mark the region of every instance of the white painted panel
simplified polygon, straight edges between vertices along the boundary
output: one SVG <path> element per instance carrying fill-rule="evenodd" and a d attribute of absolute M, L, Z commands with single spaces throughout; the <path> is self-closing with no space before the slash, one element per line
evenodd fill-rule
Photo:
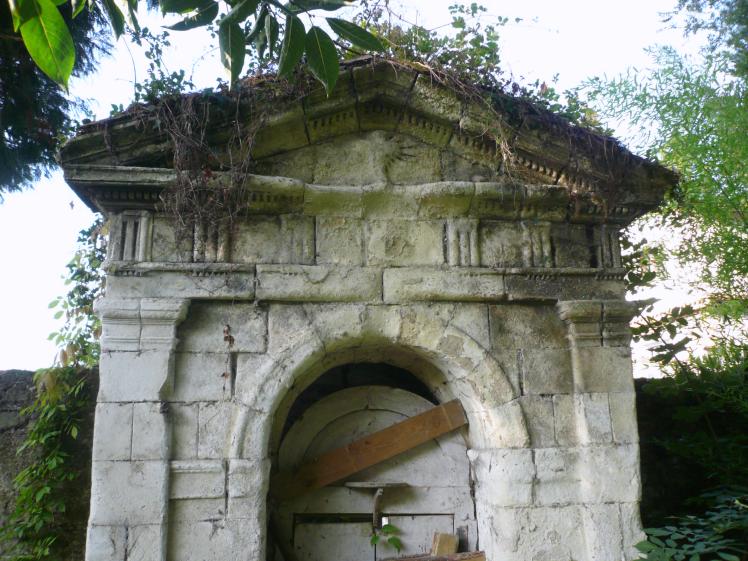
<path fill-rule="evenodd" d="M 405 516 L 389 516 L 389 523 L 399 529 L 398 537 L 400 538 L 403 547 L 399 553 L 392 548 L 381 545 L 376 546 L 376 559 L 381 559 L 426 553 L 430 551 L 434 533 L 454 533 L 453 517 L 449 515 L 407 515 Z"/>

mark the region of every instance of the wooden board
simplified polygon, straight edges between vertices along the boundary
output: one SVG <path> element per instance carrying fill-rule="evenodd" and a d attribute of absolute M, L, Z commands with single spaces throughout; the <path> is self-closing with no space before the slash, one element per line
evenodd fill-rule
<path fill-rule="evenodd" d="M 383 559 L 380 561 L 486 561 L 485 552 L 481 551 L 476 551 L 474 552 L 467 552 L 436 556 L 428 555 L 413 555 L 394 558 Z"/>
<path fill-rule="evenodd" d="M 302 466 L 294 473 L 280 474 L 273 479 L 271 489 L 273 496 L 280 500 L 286 500 L 346 478 L 369 467 L 377 464 L 467 424 L 467 420 L 459 400 L 453 400 L 348 444 L 328 452 Z"/>

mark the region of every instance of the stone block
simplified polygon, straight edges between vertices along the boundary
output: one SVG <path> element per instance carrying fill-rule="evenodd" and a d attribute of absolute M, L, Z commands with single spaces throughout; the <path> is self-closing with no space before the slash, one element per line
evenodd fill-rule
<path fill-rule="evenodd" d="M 576 415 L 578 442 L 583 445 L 603 443 L 608 443 L 612 441 L 612 432 L 610 412 L 607 393 L 574 394 L 574 402 Z"/>
<path fill-rule="evenodd" d="M 555 448 L 535 449 L 535 466 L 537 479 L 535 483 L 535 504 L 542 506 L 567 505 L 579 502 L 582 482 L 582 478 L 578 472 L 579 454 L 576 449 Z"/>
<path fill-rule="evenodd" d="M 571 394 L 565 395 L 554 395 L 552 399 L 554 408 L 554 420 L 556 440 L 559 446 L 566 447 L 576 446 L 579 441 L 577 433 L 577 421 L 575 403 L 575 396 Z"/>
<path fill-rule="evenodd" d="M 416 301 L 451 301 L 468 302 L 484 301 L 491 302 L 505 299 L 503 275 L 489 269 L 467 268 L 402 268 L 384 269 L 384 301 L 390 303 Z"/>
<path fill-rule="evenodd" d="M 189 404 L 169 403 L 169 414 L 172 431 L 171 453 L 173 459 L 193 459 L 197 458 L 198 438 L 198 403 Z"/>
<path fill-rule="evenodd" d="M 95 525 L 160 524 L 166 514 L 166 500 L 168 488 L 167 473 L 169 464 L 164 461 L 93 461 L 92 466 L 91 501 L 90 523 Z"/>
<path fill-rule="evenodd" d="M 444 263 L 443 239 L 444 235 L 444 225 L 443 221 L 407 220 L 391 220 L 367 220 L 365 224 L 365 252 L 368 265 L 408 266 L 419 265 L 436 265 Z"/>
<path fill-rule="evenodd" d="M 480 264 L 485 267 L 506 268 L 532 266 L 532 262 L 526 262 L 527 258 L 528 246 L 522 227 L 519 223 L 504 221 L 482 221 L 479 230 Z"/>
<path fill-rule="evenodd" d="M 547 395 L 571 393 L 573 386 L 573 377 L 570 352 L 566 349 L 542 349 L 524 348 L 520 353 L 523 393 L 529 395 Z"/>
<path fill-rule="evenodd" d="M 581 509 L 585 538 L 589 559 L 605 561 L 617 561 L 623 559 L 622 542 L 622 531 L 618 504 L 597 504 L 595 505 L 583 505 Z"/>
<path fill-rule="evenodd" d="M 316 220 L 316 261 L 320 264 L 338 264 L 363 266 L 363 228 L 361 219 L 341 216 L 318 216 Z"/>
<path fill-rule="evenodd" d="M 542 272 L 530 273 L 526 271 L 513 271 L 506 274 L 506 284 L 509 301 L 536 301 L 545 303 L 556 300 L 568 301 L 590 299 L 620 299 L 624 298 L 626 290 L 622 280 L 616 279 L 596 278 L 592 275 L 577 271 L 562 275 L 558 275 L 553 272 Z"/>
<path fill-rule="evenodd" d="M 438 183 L 400 187 L 411 192 L 418 188 L 419 211 L 417 215 L 421 218 L 430 218 L 437 219 L 463 217 L 468 215 L 475 188 L 474 182 L 468 181 L 443 181 Z M 477 234 L 477 219 L 468 219 L 469 224 L 476 237 L 476 248 L 478 243 Z M 476 251 L 474 266 L 478 264 L 479 255 Z"/>
<path fill-rule="evenodd" d="M 501 507 L 513 507 L 526 506 L 532 504 L 532 489 L 535 472 L 531 451 L 518 449 L 511 450 L 473 449 L 468 451 L 468 456 L 475 481 L 475 501 Z"/>
<path fill-rule="evenodd" d="M 574 390 L 579 393 L 598 392 L 633 392 L 633 373 L 630 348 L 625 347 L 586 347 L 573 350 L 579 362 L 575 365 L 574 378 Z"/>
<path fill-rule="evenodd" d="M 231 459 L 229 465 L 228 491 L 229 503 L 229 517 L 233 519 L 257 519 L 259 514 L 264 510 L 265 499 L 268 493 L 269 481 L 270 463 L 269 459 L 257 460 L 243 460 Z"/>
<path fill-rule="evenodd" d="M 98 402 L 159 401 L 163 395 L 167 395 L 171 391 L 172 379 L 171 373 L 172 365 L 170 353 L 165 351 L 146 351 L 142 352 L 102 352 L 100 360 L 100 380 Z"/>
<path fill-rule="evenodd" d="M 195 522 L 176 522 L 169 525 L 169 544 L 168 559 L 180 560 L 223 561 L 237 558 L 237 552 L 241 552 L 241 559 L 257 561 L 264 556 L 264 536 L 266 529 L 264 525 L 252 524 L 247 524 L 245 520 L 228 520 L 220 518 L 218 519 Z"/>
<path fill-rule="evenodd" d="M 188 317 L 179 328 L 180 341 L 179 350 L 185 352 L 264 352 L 266 345 L 266 312 L 260 307 L 247 303 L 193 302 Z M 233 345 L 223 339 L 226 326 L 230 326 L 230 333 L 233 338 Z"/>
<path fill-rule="evenodd" d="M 642 530 L 642 525 L 640 517 L 640 510 L 638 501 L 633 503 L 619 503 L 619 508 L 622 532 L 624 554 L 623 558 L 626 561 L 631 561 L 640 559 L 640 552 L 636 549 L 635 545 L 647 537 Z"/>
<path fill-rule="evenodd" d="M 419 191 L 418 185 L 394 186 L 386 182 L 363 185 L 362 192 L 363 216 L 369 219 L 381 219 L 398 218 L 410 220 L 419 215 L 420 207 L 417 195 Z"/>
<path fill-rule="evenodd" d="M 232 261 L 242 263 L 277 263 L 310 264 L 314 262 L 314 218 L 305 216 L 282 215 L 280 216 L 253 216 L 237 223 L 232 250 Z"/>
<path fill-rule="evenodd" d="M 365 309 L 365 304 L 310 304 L 303 307 L 306 313 L 312 322 L 318 336 L 325 346 L 327 353 L 332 352 L 341 346 L 345 347 L 361 343 L 363 335 L 362 331 Z"/>
<path fill-rule="evenodd" d="M 521 533 L 518 548 L 519 554 L 517 561 L 530 559 L 538 561 L 551 561 L 582 559 L 586 544 L 579 506 L 571 506 L 536 508 L 528 510 L 527 524 Z"/>
<path fill-rule="evenodd" d="M 367 337 L 374 338 L 381 338 L 392 341 L 398 339 L 400 334 L 402 321 L 401 312 L 402 308 L 400 306 L 382 305 L 367 305 L 364 314 L 364 323 L 363 330 Z"/>
<path fill-rule="evenodd" d="M 641 484 L 639 466 L 639 449 L 637 444 L 622 444 L 618 445 L 589 446 L 579 449 L 580 459 L 583 463 L 581 467 L 583 475 L 581 488 L 584 501 L 591 503 L 622 502 L 635 502 L 639 500 L 641 495 Z"/>
<path fill-rule="evenodd" d="M 152 242 L 151 257 L 154 262 L 166 262 L 177 263 L 190 262 L 192 254 L 192 239 L 188 236 L 179 236 L 175 228 L 175 225 L 170 216 L 154 216 L 153 223 Z"/>
<path fill-rule="evenodd" d="M 556 266 L 562 268 L 586 268 L 591 267 L 591 250 L 590 241 L 586 235 L 586 225 L 563 223 L 553 223 L 551 229 L 551 235 L 554 243 Z"/>
<path fill-rule="evenodd" d="M 85 561 L 124 561 L 126 558 L 125 554 L 126 550 L 126 537 L 128 530 L 127 525 L 92 525 L 88 526 L 87 532 L 86 545 Z"/>
<path fill-rule="evenodd" d="M 170 433 L 168 425 L 168 415 L 167 411 L 160 402 L 142 402 L 133 404 L 133 423 L 132 460 L 147 460 L 168 459 L 170 440 Z"/>
<path fill-rule="evenodd" d="M 393 156 L 385 161 L 386 167 L 386 176 L 393 185 L 412 185 L 442 181 L 441 170 L 441 161 L 440 150 L 433 146 L 417 141 L 413 137 L 404 135 L 397 135 L 392 139 L 396 144 L 396 150 L 393 150 Z M 434 132 L 429 122 L 419 124 L 422 132 L 425 126 L 426 135 Z M 445 127 L 436 134 L 442 136 L 451 132 Z M 413 132 L 414 126 L 409 132 Z"/>
<path fill-rule="evenodd" d="M 565 327 L 558 315 L 554 306 L 550 305 L 537 305 L 513 303 L 489 306 L 489 314 L 493 349 L 564 349 L 568 347 Z"/>
<path fill-rule="evenodd" d="M 218 498 L 206 498 L 174 499 L 170 500 L 169 507 L 169 519 L 170 523 L 179 522 L 193 522 L 214 519 L 219 519 L 225 517 L 226 503 L 225 497 Z"/>
<path fill-rule="evenodd" d="M 162 524 L 151 524 L 147 525 L 131 525 L 128 529 L 127 554 L 123 561 L 163 561 L 163 551 L 166 545 L 165 534 L 165 526 Z"/>
<path fill-rule="evenodd" d="M 131 447 L 133 435 L 133 403 L 99 403 L 96 407 L 93 446 L 93 459 L 98 460 L 129 460 L 131 456 Z"/>
<path fill-rule="evenodd" d="M 523 349 L 497 349 L 491 351 L 490 354 L 496 361 L 502 371 L 511 384 L 516 395 L 521 395 L 521 369 L 523 358 Z"/>
<path fill-rule="evenodd" d="M 325 302 L 347 302 L 380 300 L 382 292 L 382 274 L 380 269 L 373 268 L 332 266 L 328 265 L 312 266 L 283 266 L 261 265 L 257 268 L 258 287 L 256 295 L 258 300 L 274 301 Z"/>
<path fill-rule="evenodd" d="M 170 499 L 223 499 L 225 495 L 225 483 L 226 477 L 224 463 L 219 460 L 192 460 L 188 461 L 173 461 L 170 465 L 171 474 Z"/>
<path fill-rule="evenodd" d="M 181 270 L 165 271 L 148 271 L 140 276 L 119 276 L 111 273 L 107 278 L 107 288 L 113 293 L 137 296 L 156 297 L 202 298 L 209 294 L 217 298 L 244 298 L 251 299 L 254 295 L 254 274 L 250 265 L 240 266 L 250 270 L 229 271 L 211 271 L 211 264 L 188 265 Z"/>
<path fill-rule="evenodd" d="M 515 400 L 496 407 L 484 408 L 479 404 L 472 404 L 463 397 L 463 402 L 469 422 L 469 427 L 468 435 L 471 446 L 477 448 L 512 448 L 521 449 L 530 447 L 530 439 L 523 412 L 519 403 Z M 454 385 L 459 389 L 462 381 Z"/>
<path fill-rule="evenodd" d="M 469 336 L 485 349 L 490 349 L 490 333 L 488 307 L 483 304 L 463 304 L 456 307 L 451 321 L 451 325 Z"/>
<path fill-rule="evenodd" d="M 544 448 L 556 446 L 552 396 L 526 396 L 520 399 L 529 431 L 531 444 L 533 448 Z"/>
<path fill-rule="evenodd" d="M 174 389 L 170 399 L 184 402 L 205 400 L 214 401 L 229 398 L 231 394 L 231 356 L 230 352 L 211 353 L 207 352 L 176 352 L 175 359 Z"/>
<path fill-rule="evenodd" d="M 632 392 L 610 393 L 609 398 L 610 412 L 613 436 L 614 441 L 618 443 L 634 443 L 639 442 L 639 438 L 636 411 L 636 394 Z"/>
<path fill-rule="evenodd" d="M 353 218 L 362 216 L 362 190 L 358 187 L 334 185 L 306 185 L 304 196 L 304 213 L 311 216 L 324 217 L 346 217 Z"/>
<path fill-rule="evenodd" d="M 198 458 L 205 459 L 215 459 L 227 457 L 228 452 L 229 432 L 232 402 L 221 401 L 219 402 L 203 402 L 199 403 L 198 420 Z"/>

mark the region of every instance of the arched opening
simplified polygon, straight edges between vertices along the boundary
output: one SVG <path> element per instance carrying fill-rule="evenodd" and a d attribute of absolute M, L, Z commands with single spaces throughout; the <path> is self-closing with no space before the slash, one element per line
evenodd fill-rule
<path fill-rule="evenodd" d="M 290 498 L 270 497 L 270 538 L 267 557 L 274 561 L 363 561 L 428 552 L 435 532 L 458 534 L 462 551 L 475 548 L 477 534 L 466 441 L 463 434 L 458 430 L 440 436 L 334 483 Z M 330 368 L 298 393 L 288 408 L 274 460 L 273 473 L 294 473 L 322 454 L 354 442 L 363 441 L 368 435 L 430 410 L 440 403 L 429 387 L 408 370 L 383 363 L 349 363 Z M 383 530 L 386 524 L 395 529 L 391 533 Z"/>

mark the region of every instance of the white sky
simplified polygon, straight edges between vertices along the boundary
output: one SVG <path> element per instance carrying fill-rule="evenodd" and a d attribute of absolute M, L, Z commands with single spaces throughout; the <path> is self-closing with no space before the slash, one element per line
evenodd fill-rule
<path fill-rule="evenodd" d="M 549 81 L 558 73 L 560 89 L 569 88 L 594 75 L 616 75 L 630 66 L 643 67 L 649 62 L 644 47 L 666 43 L 687 48 L 679 31 L 666 29 L 660 14 L 673 8 L 676 0 L 631 0 L 625 3 L 609 0 L 509 0 L 503 1 L 483 0 L 489 14 L 509 17 L 511 22 L 501 30 L 504 66 L 516 76 Z M 46 336 L 59 327 L 61 320 L 55 321 L 47 303 L 65 292 L 62 276 L 74 249 L 78 231 L 92 223 L 93 216 L 65 184 L 59 172 L 50 179 L 40 181 L 33 190 L 6 196 L 0 207 L 0 259 L 4 272 L 0 277 L 0 369 L 35 369 L 51 365 L 56 350 Z M 134 68 L 139 68 L 137 79 L 145 77 L 143 58 L 134 52 L 135 61 L 121 39 L 114 50 L 113 56 L 103 61 L 97 75 L 71 83 L 73 95 L 90 99 L 96 118 L 107 117 L 112 104 L 128 105 L 133 96 Z M 222 71 L 213 51 L 209 51 L 199 30 L 172 34 L 172 47 L 168 53 L 167 63 L 171 69 L 187 68 L 198 88 L 211 87 Z M 392 0 L 391 5 L 408 19 L 432 29 L 450 22 L 448 7 L 457 0 Z M 657 297 L 678 300 L 682 295 L 659 291 Z M 155 31 L 158 19 L 149 24 Z M 513 23 L 515 17 L 524 18 L 520 23 Z"/>

